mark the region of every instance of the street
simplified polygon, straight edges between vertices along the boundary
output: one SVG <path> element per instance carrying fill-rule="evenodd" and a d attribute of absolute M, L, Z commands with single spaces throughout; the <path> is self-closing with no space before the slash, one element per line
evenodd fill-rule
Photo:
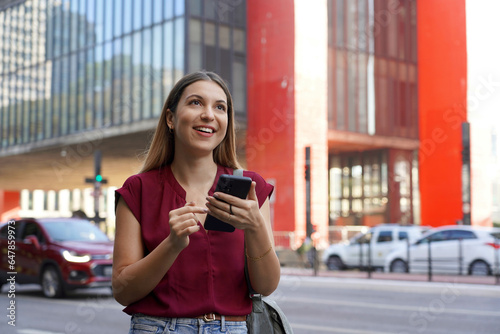
<path fill-rule="evenodd" d="M 350 278 L 284 276 L 275 297 L 292 324 L 295 334 L 320 333 L 369 334 L 456 333 L 498 333 L 500 326 L 500 287 L 496 286 L 448 283 L 403 281 L 373 280 Z"/>
<path fill-rule="evenodd" d="M 279 288 L 272 296 L 279 304 L 287 316 L 296 334 L 317 333 L 374 334 L 449 333 L 497 333 L 500 326 L 500 287 L 492 285 L 428 282 L 419 282 L 350 278 L 298 276 L 283 275 Z M 4 313 L 0 326 L 0 333 L 32 334 L 89 333 L 128 333 L 129 317 L 121 311 L 122 307 L 111 297 L 109 289 L 89 290 L 78 291 L 63 299 L 51 300 L 43 297 L 39 287 L 35 285 L 28 286 L 17 286 L 15 300 L 15 327 L 9 325 L 9 303 L 12 299 L 8 298 L 7 287 L 3 287 L 0 299 L 0 307 Z"/>

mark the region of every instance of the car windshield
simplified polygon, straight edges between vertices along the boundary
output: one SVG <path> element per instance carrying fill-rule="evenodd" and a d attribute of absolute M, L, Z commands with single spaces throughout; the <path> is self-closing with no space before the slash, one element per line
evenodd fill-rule
<path fill-rule="evenodd" d="M 109 241 L 109 238 L 97 227 L 89 222 L 82 220 L 63 220 L 59 221 L 50 221 L 42 222 L 42 224 L 53 241 L 75 241 L 98 242 L 104 242 Z"/>
<path fill-rule="evenodd" d="M 500 231 L 498 232 L 492 232 L 491 235 L 496 239 L 500 239 Z"/>
<path fill-rule="evenodd" d="M 372 232 L 362 233 L 363 232 L 359 233 L 353 237 L 351 238 L 349 242 L 352 244 L 369 243 L 371 239 L 372 235 Z"/>

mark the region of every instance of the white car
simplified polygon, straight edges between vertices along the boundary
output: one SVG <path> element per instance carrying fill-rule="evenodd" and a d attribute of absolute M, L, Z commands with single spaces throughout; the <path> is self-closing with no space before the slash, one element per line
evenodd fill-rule
<path fill-rule="evenodd" d="M 371 228 L 365 233 L 359 233 L 347 242 L 338 243 L 330 245 L 323 253 L 322 260 L 329 270 L 339 270 L 351 268 L 367 268 L 370 262 L 371 268 L 378 268 L 383 269 L 385 261 L 385 257 L 394 249 L 402 245 L 407 245 L 408 241 L 413 242 L 419 238 L 422 234 L 423 227 L 413 225 L 405 226 L 393 224 L 382 224 Z"/>
<path fill-rule="evenodd" d="M 417 241 L 409 247 L 401 247 L 395 250 L 388 255 L 385 262 L 385 270 L 391 272 L 427 273 L 431 267 L 431 273 L 448 274 L 489 275 L 500 272 L 500 228 L 491 228 L 453 225 L 440 227 L 429 230 Z M 408 254 L 410 259 L 408 262 Z"/>

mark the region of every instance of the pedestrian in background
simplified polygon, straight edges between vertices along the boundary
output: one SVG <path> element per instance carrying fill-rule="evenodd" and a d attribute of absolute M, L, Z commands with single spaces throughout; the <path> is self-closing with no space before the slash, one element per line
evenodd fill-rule
<path fill-rule="evenodd" d="M 280 278 L 280 264 L 275 252 L 270 219 L 269 197 L 274 189 L 258 173 L 244 170 L 244 175 L 253 179 L 247 199 L 242 199 L 222 193 L 214 193 L 217 180 L 221 174 L 232 174 L 234 169 L 239 168 L 235 148 L 234 112 L 232 98 L 224 81 L 216 73 L 201 71 L 187 75 L 178 81 L 168 96 L 140 173 L 127 179 L 122 187 L 116 191 L 116 229 L 112 283 L 115 300 L 127 307 L 123 310 L 132 316 L 130 333 L 156 332 L 168 329 L 168 333 L 196 333 L 208 326 L 214 332 L 247 333 L 245 318 L 253 310 L 244 271 L 246 261 L 253 290 L 263 295 L 269 295 L 276 289 Z M 233 233 L 205 230 L 203 226 L 207 213 L 237 228 Z"/>

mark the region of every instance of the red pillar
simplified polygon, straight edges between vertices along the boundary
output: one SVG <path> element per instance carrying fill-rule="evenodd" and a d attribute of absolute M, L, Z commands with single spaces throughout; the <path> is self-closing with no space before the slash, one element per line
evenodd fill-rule
<path fill-rule="evenodd" d="M 419 155 L 421 206 L 421 220 L 423 225 L 437 226 L 451 224 L 462 218 L 461 181 L 461 123 L 467 119 L 466 97 L 467 85 L 466 33 L 465 0 L 442 0 L 438 1 L 417 1 L 419 88 L 420 148 Z"/>
<path fill-rule="evenodd" d="M 20 191 L 10 191 L 0 190 L 0 222 L 3 222 L 13 218 L 19 218 L 20 202 Z"/>
<path fill-rule="evenodd" d="M 294 133 L 294 93 L 293 89 L 294 75 L 294 0 L 253 0 L 247 2 L 247 90 L 248 128 L 246 142 L 246 154 L 247 168 L 257 172 L 267 179 L 275 182 L 274 223 L 274 229 L 278 231 L 294 231 Z"/>

